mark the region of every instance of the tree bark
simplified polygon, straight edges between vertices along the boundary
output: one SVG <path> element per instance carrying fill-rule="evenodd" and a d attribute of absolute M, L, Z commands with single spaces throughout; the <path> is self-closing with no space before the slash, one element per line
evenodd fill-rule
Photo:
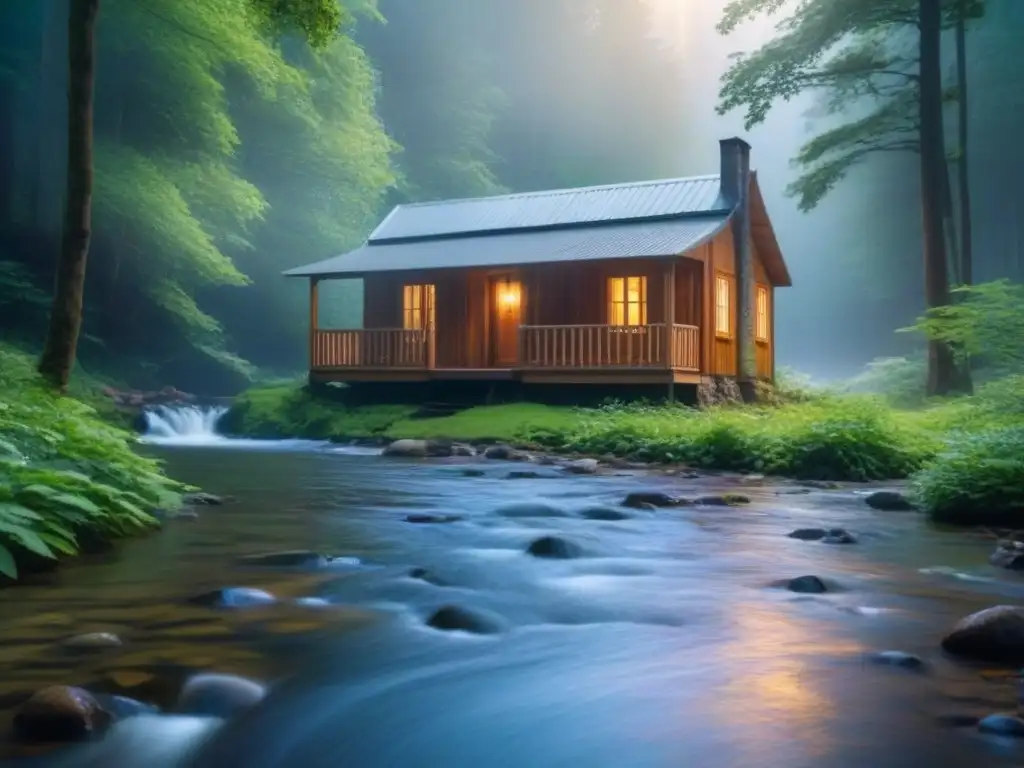
<path fill-rule="evenodd" d="M 39 365 L 39 372 L 61 391 L 66 390 L 75 361 L 77 344 L 82 322 L 83 300 L 87 258 L 90 243 L 93 176 L 93 113 L 95 78 L 95 30 L 100 0 L 71 0 L 68 19 L 68 49 L 69 79 L 68 87 L 67 186 L 61 248 L 57 263 L 53 300 L 47 337 Z"/>
<path fill-rule="evenodd" d="M 942 11 L 941 0 L 919 0 L 920 58 L 920 143 L 921 199 L 923 231 L 925 298 L 928 309 L 948 305 L 950 298 L 943 209 L 944 184 L 948 181 L 945 159 L 941 63 L 940 59 Z M 954 389 L 955 363 L 953 352 L 949 345 L 935 340 L 929 340 L 927 390 L 931 396 L 950 394 Z"/>
<path fill-rule="evenodd" d="M 969 177 L 968 147 L 969 135 L 968 84 L 966 52 L 966 32 L 967 0 L 958 0 L 958 14 L 955 34 L 958 104 L 958 142 L 959 146 L 958 181 L 958 189 L 960 216 L 960 278 L 963 285 L 973 285 L 972 226 L 972 210 Z"/>

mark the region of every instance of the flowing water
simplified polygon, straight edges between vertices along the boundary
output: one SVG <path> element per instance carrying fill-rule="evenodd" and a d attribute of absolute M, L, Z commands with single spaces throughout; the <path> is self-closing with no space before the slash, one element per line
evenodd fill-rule
<path fill-rule="evenodd" d="M 696 495 L 733 489 L 738 480 L 625 473 L 577 478 L 540 466 L 538 479 L 507 479 L 513 464 L 478 462 L 484 477 L 464 476 L 465 460 L 402 461 L 328 444 L 235 442 L 215 436 L 213 414 L 151 414 L 148 451 L 162 456 L 175 476 L 238 501 L 201 510 L 199 519 L 171 521 L 163 532 L 77 564 L 37 583 L 0 592 L 0 707 L 49 682 L 82 684 L 164 703 L 189 671 L 209 668 L 281 681 L 263 706 L 225 726 L 185 761 L 181 752 L 202 739 L 192 720 L 146 720 L 99 752 L 74 752 L 44 764 L 124 767 L 187 765 L 201 768 L 296 766 L 552 768 L 665 768 L 683 765 L 769 768 L 1021 765 L 1024 754 L 1017 745 L 948 724 L 949 716 L 982 715 L 1014 707 L 1017 692 L 1008 674 L 951 662 L 940 654 L 937 640 L 956 618 L 984 606 L 1020 600 L 1024 582 L 985 566 L 990 540 L 928 528 L 915 514 L 872 512 L 852 490 L 791 495 L 781 486 L 744 487 L 754 502 L 746 507 L 636 511 L 626 520 L 600 522 L 576 514 L 589 506 L 613 507 L 632 489 Z M 241 570 L 237 556 L 294 547 L 347 556 L 314 574 Z M 287 599 L 274 608 L 220 612 L 181 603 L 184 597 L 223 586 L 258 586 Z M 425 617 L 442 605 L 462 606 L 492 619 L 501 631 L 485 637 L 427 629 Z M 59 644 L 67 635 L 100 630 L 120 633 L 126 647 L 89 655 L 69 655 Z M 539 560 L 523 553 L 530 541 L 548 533 L 570 539 L 584 550 L 577 560 Z M 792 528 L 843 525 L 862 536 L 858 545 L 834 546 L 786 538 Z M 836 584 L 836 591 L 821 596 L 794 595 L 771 582 L 812 573 Z M 925 673 L 871 664 L 870 654 L 888 649 L 917 653 L 929 663 Z M 462 515 L 460 522 L 418 526 L 404 520 L 413 511 Z M 323 597 L 329 606 L 299 606 L 286 598 Z M 413 567 L 426 569 L 437 584 L 409 577 Z"/>

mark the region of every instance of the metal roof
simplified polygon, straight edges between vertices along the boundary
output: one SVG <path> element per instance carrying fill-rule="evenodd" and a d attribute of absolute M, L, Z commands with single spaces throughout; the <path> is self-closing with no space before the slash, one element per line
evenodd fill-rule
<path fill-rule="evenodd" d="M 720 176 L 716 175 L 514 194 L 479 198 L 419 203 L 397 206 L 371 234 L 367 242 L 376 243 L 404 239 L 575 225 L 656 218 L 725 211 L 730 207 L 720 195 Z"/>
<path fill-rule="evenodd" d="M 471 235 L 367 243 L 352 252 L 288 271 L 285 275 L 314 277 L 352 275 L 375 272 L 448 268 L 505 266 L 586 260 L 680 255 L 715 236 L 728 222 L 728 213 L 680 218 L 603 224 L 584 227 L 515 230 L 494 234 L 491 229 Z"/>

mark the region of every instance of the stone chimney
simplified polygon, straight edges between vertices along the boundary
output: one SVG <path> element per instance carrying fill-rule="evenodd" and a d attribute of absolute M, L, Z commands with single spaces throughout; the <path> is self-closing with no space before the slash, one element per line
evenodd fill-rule
<path fill-rule="evenodd" d="M 753 399 L 754 383 L 756 379 L 755 314 L 756 294 L 749 203 L 750 173 L 750 145 L 741 138 L 735 137 L 720 140 L 720 174 L 721 194 L 733 211 L 730 222 L 735 254 L 736 305 L 733 309 L 736 345 L 738 382 L 745 399 Z"/>

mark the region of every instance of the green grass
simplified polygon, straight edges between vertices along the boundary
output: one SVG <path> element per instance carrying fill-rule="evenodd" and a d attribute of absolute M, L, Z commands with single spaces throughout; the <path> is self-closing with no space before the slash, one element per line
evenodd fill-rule
<path fill-rule="evenodd" d="M 962 523 L 1024 520 L 1024 377 L 1007 377 L 984 385 L 974 397 L 928 403 L 913 409 L 896 409 L 883 396 L 802 391 L 769 405 L 718 407 L 702 411 L 682 407 L 614 404 L 599 408 L 581 409 L 522 403 L 477 407 L 446 417 L 412 419 L 416 406 L 346 406 L 341 397 L 317 397 L 297 384 L 255 388 L 240 396 L 226 419 L 235 434 L 260 437 L 303 437 L 335 440 L 364 437 L 397 438 L 439 438 L 467 441 L 502 441 L 559 452 L 614 456 L 652 462 L 676 462 L 711 470 L 754 472 L 805 479 L 844 481 L 874 481 L 909 478 L 917 501 L 937 520 Z"/>
<path fill-rule="evenodd" d="M 34 359 L 20 350 L 0 345 L 0 571 L 4 576 L 16 578 L 19 565 L 40 563 L 65 555 L 76 555 L 86 545 L 109 541 L 157 526 L 151 510 L 177 506 L 183 488 L 164 477 L 158 463 L 133 452 L 134 436 L 106 421 L 98 410 L 72 396 L 58 396 L 45 386 L 34 371 Z M 83 392 L 99 391 L 91 381 L 78 381 L 72 391 Z"/>

